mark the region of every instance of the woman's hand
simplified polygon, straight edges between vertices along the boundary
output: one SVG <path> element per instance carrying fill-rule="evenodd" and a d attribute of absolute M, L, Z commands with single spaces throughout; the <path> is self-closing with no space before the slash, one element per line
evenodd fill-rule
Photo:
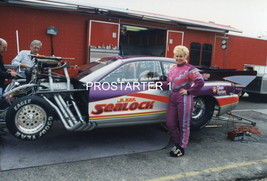
<path fill-rule="evenodd" d="M 183 95 L 187 95 L 188 93 L 188 91 L 186 89 L 182 89 L 178 92 Z"/>

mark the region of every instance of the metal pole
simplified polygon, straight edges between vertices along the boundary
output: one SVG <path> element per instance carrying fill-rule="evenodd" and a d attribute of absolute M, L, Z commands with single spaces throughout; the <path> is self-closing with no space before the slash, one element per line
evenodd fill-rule
<path fill-rule="evenodd" d="M 51 35 L 51 56 L 54 56 L 54 52 L 53 43 L 53 35 Z"/>
<path fill-rule="evenodd" d="M 17 55 L 19 52 L 19 39 L 18 30 L 16 30 L 16 37 L 17 51 Z"/>

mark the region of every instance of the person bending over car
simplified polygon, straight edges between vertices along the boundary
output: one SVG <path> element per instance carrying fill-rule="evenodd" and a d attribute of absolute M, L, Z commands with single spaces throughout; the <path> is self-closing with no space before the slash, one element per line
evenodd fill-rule
<path fill-rule="evenodd" d="M 26 78 L 25 71 L 27 68 L 31 68 L 34 64 L 34 60 L 33 60 L 31 55 L 38 55 L 39 51 L 42 46 L 42 42 L 38 40 L 33 40 L 30 45 L 30 50 L 24 50 L 20 51 L 16 57 L 12 60 L 12 65 L 14 65 L 18 66 L 17 73 L 18 74 L 23 78 Z"/>
<path fill-rule="evenodd" d="M 168 76 L 168 81 L 171 82 L 172 90 L 170 97 L 170 102 L 168 106 L 168 110 L 166 124 L 173 140 L 175 144 L 170 153 L 170 156 L 175 157 L 179 157 L 184 155 L 189 140 L 190 130 L 190 123 L 192 115 L 193 105 L 193 99 L 192 95 L 196 93 L 203 87 L 204 83 L 203 77 L 195 67 L 187 63 L 186 59 L 189 55 L 189 51 L 187 47 L 183 46 L 176 46 L 173 51 L 176 61 L 177 65 L 171 67 Z"/>
<path fill-rule="evenodd" d="M 16 77 L 16 72 L 8 69 L 8 70 L 4 67 L 3 58 L 2 60 L 2 55 L 6 50 L 7 52 L 7 44 L 6 40 L 5 40 L 2 38 L 0 38 L 0 97 L 2 97 L 2 94 L 4 86 L 5 79 L 10 79 L 8 78 Z"/>

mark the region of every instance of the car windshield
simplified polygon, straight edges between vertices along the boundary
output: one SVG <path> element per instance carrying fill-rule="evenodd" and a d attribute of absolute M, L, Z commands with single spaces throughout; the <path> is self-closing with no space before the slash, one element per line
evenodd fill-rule
<path fill-rule="evenodd" d="M 111 63 L 112 63 L 119 59 L 118 58 L 110 57 L 104 57 L 106 58 L 102 58 L 90 63 L 83 65 L 79 67 L 79 71 L 78 78 L 82 78 L 87 75 L 90 74 L 95 71 Z"/>

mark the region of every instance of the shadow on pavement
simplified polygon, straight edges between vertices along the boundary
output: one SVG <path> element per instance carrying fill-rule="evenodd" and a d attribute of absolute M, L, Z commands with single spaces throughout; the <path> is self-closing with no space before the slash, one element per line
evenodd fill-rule
<path fill-rule="evenodd" d="M 24 141 L 16 139 L 5 130 L 5 135 L 1 137 L 0 158 L 0 162 L 1 170 L 5 170 L 29 167 L 76 161 L 98 158 L 126 154 L 136 153 L 162 149 L 168 145 L 170 137 L 167 133 L 150 125 L 151 126 L 141 126 L 98 129 L 88 132 L 68 132 L 59 124 L 55 124 L 51 131 L 43 138 L 35 141 Z"/>

